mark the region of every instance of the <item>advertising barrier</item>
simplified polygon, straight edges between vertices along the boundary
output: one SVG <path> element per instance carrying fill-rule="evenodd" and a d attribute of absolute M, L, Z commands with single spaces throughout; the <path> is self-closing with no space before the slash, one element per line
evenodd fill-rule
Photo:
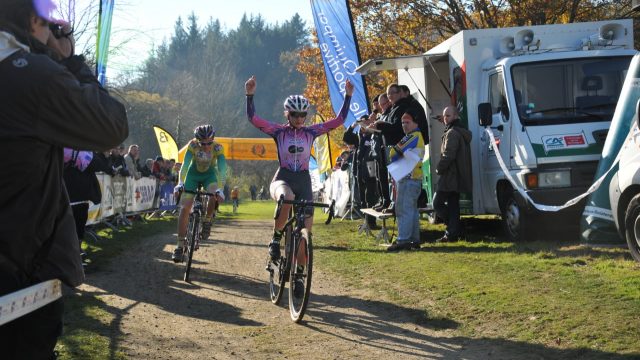
<path fill-rule="evenodd" d="M 97 224 L 104 220 L 117 214 L 138 213 L 157 209 L 162 210 L 173 210 L 177 207 L 174 199 L 173 192 L 174 186 L 173 182 L 168 182 L 160 181 L 154 178 L 144 177 L 137 180 L 130 177 L 116 176 L 112 176 L 102 173 L 96 173 L 101 188 L 102 196 L 100 204 L 95 204 L 89 201 L 89 211 L 87 225 Z"/>

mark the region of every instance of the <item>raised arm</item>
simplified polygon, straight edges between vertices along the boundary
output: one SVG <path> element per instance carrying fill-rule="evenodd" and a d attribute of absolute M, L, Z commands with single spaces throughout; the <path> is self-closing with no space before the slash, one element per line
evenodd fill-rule
<path fill-rule="evenodd" d="M 255 106 L 253 98 L 255 93 L 256 85 L 256 81 L 255 76 L 250 77 L 245 84 L 246 100 L 246 111 L 248 119 L 250 123 L 261 131 L 271 136 L 273 136 L 278 129 L 282 127 L 281 125 L 270 122 L 261 118 L 257 116 L 255 110 Z"/>
<path fill-rule="evenodd" d="M 330 131 L 344 124 L 345 121 L 348 114 L 351 98 L 354 90 L 354 86 L 349 79 L 345 84 L 345 97 L 341 108 L 339 112 L 335 118 L 324 123 L 312 125 L 309 128 L 315 136 L 321 135 Z"/>

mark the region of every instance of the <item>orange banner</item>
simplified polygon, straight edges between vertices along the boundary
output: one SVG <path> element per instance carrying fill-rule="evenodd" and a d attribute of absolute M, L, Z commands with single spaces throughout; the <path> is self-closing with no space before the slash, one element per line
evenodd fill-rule
<path fill-rule="evenodd" d="M 277 160 L 276 146 L 274 140 L 270 138 L 234 138 L 216 137 L 215 141 L 223 145 L 225 158 L 228 160 Z M 178 158 L 180 163 L 183 162 L 186 146 L 179 150 Z"/>

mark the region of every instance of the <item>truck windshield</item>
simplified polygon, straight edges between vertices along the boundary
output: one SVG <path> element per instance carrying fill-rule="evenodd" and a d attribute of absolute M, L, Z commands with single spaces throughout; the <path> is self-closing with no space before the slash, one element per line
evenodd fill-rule
<path fill-rule="evenodd" d="M 523 125 L 543 125 L 606 121 L 610 122 L 632 57 L 624 57 L 576 59 L 519 64 L 512 67 L 512 75 L 517 111 Z"/>

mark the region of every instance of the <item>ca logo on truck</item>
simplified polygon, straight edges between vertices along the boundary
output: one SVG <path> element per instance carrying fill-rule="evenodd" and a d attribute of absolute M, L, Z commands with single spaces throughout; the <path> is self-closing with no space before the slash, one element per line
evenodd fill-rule
<path fill-rule="evenodd" d="M 542 140 L 545 152 L 572 148 L 582 148 L 589 147 L 585 137 L 583 133 L 577 134 L 567 134 L 561 135 L 543 136 Z"/>

